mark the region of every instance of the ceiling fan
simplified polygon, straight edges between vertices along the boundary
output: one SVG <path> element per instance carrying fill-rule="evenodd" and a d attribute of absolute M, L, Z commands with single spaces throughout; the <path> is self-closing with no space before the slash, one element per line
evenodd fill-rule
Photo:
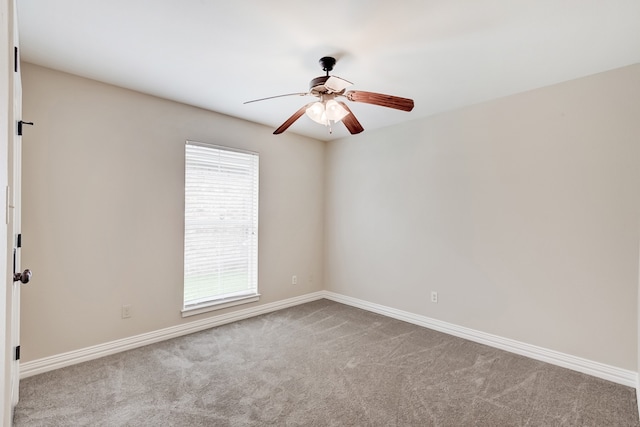
<path fill-rule="evenodd" d="M 354 84 L 346 80 L 329 74 L 333 69 L 337 59 L 330 57 L 323 57 L 318 61 L 327 75 L 311 79 L 308 92 L 285 94 L 248 101 L 243 104 L 289 96 L 316 96 L 319 100 L 304 105 L 275 130 L 273 134 L 281 134 L 304 114 L 316 122 L 328 127 L 331 134 L 331 123 L 342 122 L 351 134 L 357 134 L 365 130 L 346 104 L 340 98 L 345 98 L 350 101 L 366 103 L 410 112 L 414 106 L 414 101 L 411 99 L 377 93 L 351 90 L 345 92 L 346 88 Z"/>

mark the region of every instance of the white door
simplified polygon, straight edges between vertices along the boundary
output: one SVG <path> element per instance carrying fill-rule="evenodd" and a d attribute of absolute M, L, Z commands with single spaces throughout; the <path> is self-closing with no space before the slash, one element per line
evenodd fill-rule
<path fill-rule="evenodd" d="M 22 139 L 20 135 L 23 127 L 22 120 L 22 92 L 19 59 L 17 18 L 15 6 L 15 2 L 11 0 L 13 23 L 12 27 L 13 33 L 14 60 L 12 78 L 12 100 L 13 120 L 12 126 L 14 130 L 9 136 L 8 159 L 8 176 L 7 243 L 8 257 L 11 263 L 9 267 L 11 274 L 8 298 L 7 307 L 10 311 L 8 318 L 7 331 L 10 335 L 11 346 L 9 375 L 10 387 L 11 413 L 19 398 L 19 347 L 20 325 L 20 286 L 30 280 L 30 272 L 21 272 L 20 255 L 21 239 L 20 235 L 21 213 L 21 147 Z"/>
<path fill-rule="evenodd" d="M 11 77 L 13 70 L 10 63 L 10 53 L 13 49 L 11 18 L 12 14 L 9 0 L 0 0 L 0 129 L 6 130 L 0 133 L 0 194 L 8 191 L 7 180 L 8 162 L 8 146 L 11 132 L 7 131 L 13 127 L 13 105 L 11 100 L 13 92 Z M 9 394 L 10 376 L 10 360 L 11 338 L 10 321 L 8 317 L 10 309 L 10 286 L 5 286 L 5 292 L 0 291 L 0 331 L 2 347 L 0 354 L 0 407 L 0 425 L 10 425 L 11 417 L 11 403 Z M 0 218 L 7 217 L 5 221 L 0 220 L 0 278 L 4 277 L 7 284 L 12 283 L 12 273 L 8 268 L 10 260 L 7 256 L 7 245 L 2 243 L 8 241 L 8 197 L 0 197 Z M 7 262 L 2 262 L 3 258 Z"/>
<path fill-rule="evenodd" d="M 4 292 L 0 292 L 0 331 L 2 346 L 0 357 L 0 425 L 11 426 L 13 410 L 18 398 L 19 364 L 15 356 L 19 338 L 19 306 L 20 300 L 19 285 L 14 282 L 14 265 L 19 268 L 19 256 L 17 252 L 14 263 L 13 249 L 16 245 L 16 232 L 19 228 L 20 210 L 20 139 L 17 133 L 17 123 L 21 118 L 21 83 L 19 71 L 14 60 L 14 53 L 17 48 L 17 23 L 15 5 L 15 0 L 0 0 L 0 123 L 3 130 L 0 134 L 0 195 L 0 213 L 0 234 L 0 249 L 0 277 L 5 277 Z"/>
<path fill-rule="evenodd" d="M 13 269 L 14 274 L 21 272 L 20 254 L 21 240 L 20 234 L 21 214 L 21 156 L 22 150 L 21 143 L 23 138 L 16 132 L 9 146 L 9 171 L 8 175 L 10 199 L 10 210 L 8 232 L 12 247 Z M 20 288 L 22 281 L 27 282 L 30 278 L 30 272 L 24 275 L 20 275 L 21 282 L 16 276 L 12 284 L 11 301 L 11 329 L 13 360 L 11 364 L 11 387 L 12 407 L 17 404 L 19 396 L 19 346 L 20 324 Z M 20 71 L 18 65 L 18 70 L 14 72 L 13 88 L 14 92 L 13 104 L 14 108 L 14 118 L 20 121 L 22 117 L 22 92 Z M 17 28 L 15 28 L 15 35 L 14 42 L 17 47 Z M 14 53 L 19 55 L 19 50 Z M 19 57 L 15 60 L 19 63 Z"/>

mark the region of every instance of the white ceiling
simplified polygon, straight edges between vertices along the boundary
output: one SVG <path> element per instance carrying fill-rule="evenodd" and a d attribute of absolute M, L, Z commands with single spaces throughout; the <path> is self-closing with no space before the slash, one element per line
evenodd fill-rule
<path fill-rule="evenodd" d="M 415 99 L 415 109 L 410 113 L 359 103 L 348 104 L 366 131 L 640 62 L 640 0 L 394 0 L 325 0 L 321 1 L 281 0 L 17 0 L 22 60 L 263 124 L 276 128 L 311 98 L 294 96 L 244 105 L 244 101 L 281 94 L 307 91 L 310 79 L 324 74 L 317 61 L 323 56 L 335 56 L 339 60 L 332 73 L 355 83 L 350 89 L 384 93 Z M 326 141 L 350 135 L 340 123 L 329 136 L 327 129 L 303 116 L 287 130 Z"/>

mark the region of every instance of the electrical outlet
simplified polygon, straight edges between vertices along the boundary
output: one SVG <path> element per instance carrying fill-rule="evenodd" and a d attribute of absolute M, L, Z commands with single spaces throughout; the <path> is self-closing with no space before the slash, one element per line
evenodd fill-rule
<path fill-rule="evenodd" d="M 437 303 L 438 301 L 438 293 L 436 291 L 432 291 L 431 294 L 431 302 L 433 303 Z"/>
<path fill-rule="evenodd" d="M 297 285 L 298 282 L 297 277 L 298 276 L 294 275 L 293 274 L 291 282 L 293 286 L 294 285 Z"/>
<path fill-rule="evenodd" d="M 131 306 L 129 305 L 123 305 L 121 311 L 122 319 L 126 319 L 131 317 Z"/>

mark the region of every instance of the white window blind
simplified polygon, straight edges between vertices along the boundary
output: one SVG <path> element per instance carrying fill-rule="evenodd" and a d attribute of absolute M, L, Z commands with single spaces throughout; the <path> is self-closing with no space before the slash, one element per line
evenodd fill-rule
<path fill-rule="evenodd" d="M 256 153 L 243 152 L 221 147 L 188 141 L 185 147 L 185 208 L 184 271 L 184 310 L 194 309 L 213 304 L 222 303 L 245 297 L 257 295 L 258 219 L 258 178 L 259 159 Z"/>

